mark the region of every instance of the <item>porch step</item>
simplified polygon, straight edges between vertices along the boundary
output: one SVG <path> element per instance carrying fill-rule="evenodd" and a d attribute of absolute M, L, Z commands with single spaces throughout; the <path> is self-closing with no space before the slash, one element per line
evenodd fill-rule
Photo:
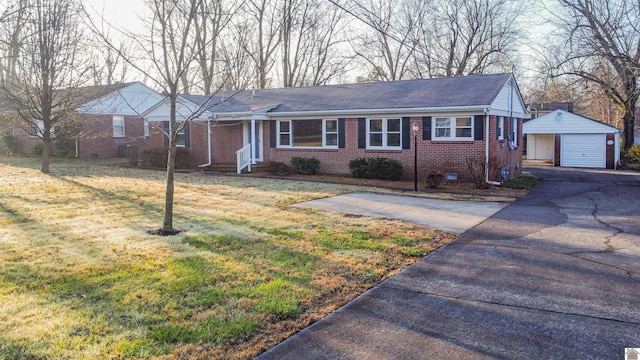
<path fill-rule="evenodd" d="M 236 173 L 237 167 L 235 163 L 215 163 L 207 167 L 203 168 L 203 171 L 217 172 L 230 173 Z M 253 172 L 262 172 L 266 171 L 266 164 L 262 163 L 258 163 L 251 166 Z M 246 167 L 243 171 L 243 174 L 247 172 Z"/>

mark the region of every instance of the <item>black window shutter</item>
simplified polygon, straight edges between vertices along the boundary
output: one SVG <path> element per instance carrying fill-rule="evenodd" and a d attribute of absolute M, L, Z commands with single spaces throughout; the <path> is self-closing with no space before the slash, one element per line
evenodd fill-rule
<path fill-rule="evenodd" d="M 190 122 L 187 122 L 185 125 L 184 129 L 185 139 L 185 147 L 188 148 L 190 147 Z"/>
<path fill-rule="evenodd" d="M 277 121 L 275 120 L 271 120 L 269 121 L 270 143 L 270 147 L 274 149 L 277 145 Z"/>
<path fill-rule="evenodd" d="M 366 148 L 366 118 L 358 118 L 358 148 Z"/>
<path fill-rule="evenodd" d="M 482 140 L 483 138 L 484 126 L 484 115 L 475 115 L 474 118 L 474 140 Z"/>
<path fill-rule="evenodd" d="M 345 119 L 343 118 L 339 118 L 338 121 L 338 142 L 339 148 L 345 148 Z"/>
<path fill-rule="evenodd" d="M 500 135 L 499 130 L 499 125 L 500 117 L 496 116 L 495 126 L 496 134 L 496 139 L 499 139 Z"/>
<path fill-rule="evenodd" d="M 169 146 L 170 127 L 168 121 L 164 121 L 163 123 L 164 131 L 164 145 L 165 147 Z"/>
<path fill-rule="evenodd" d="M 425 116 L 421 118 L 423 122 L 422 125 L 422 139 L 425 140 L 431 140 L 432 130 L 432 117 L 430 116 Z"/>
<path fill-rule="evenodd" d="M 411 140 L 411 118 L 409 117 L 403 117 L 402 120 L 402 149 L 409 149 L 411 148 L 410 144 Z"/>

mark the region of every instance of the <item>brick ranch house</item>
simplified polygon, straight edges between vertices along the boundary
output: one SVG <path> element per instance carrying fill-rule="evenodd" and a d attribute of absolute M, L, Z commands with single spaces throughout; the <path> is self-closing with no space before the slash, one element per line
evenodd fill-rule
<path fill-rule="evenodd" d="M 67 120 L 73 121 L 79 126 L 72 139 L 73 156 L 80 158 L 109 158 L 123 156 L 126 145 L 135 145 L 142 148 L 147 146 L 151 128 L 140 115 L 161 101 L 163 96 L 139 82 L 84 87 L 77 90 L 83 99 L 81 105 L 76 108 L 72 119 Z M 26 126 L 24 121 L 13 116 L 12 129 L 19 153 L 30 154 L 35 146 L 41 143 L 36 128 L 42 129 L 42 122 L 36 123 L 34 127 Z M 51 153 L 56 154 L 55 145 Z"/>
<path fill-rule="evenodd" d="M 522 119 L 526 111 L 519 89 L 512 74 L 493 74 L 475 76 L 274 89 L 218 93 L 212 96 L 183 95 L 178 98 L 177 121 L 191 118 L 178 140 L 178 146 L 190 148 L 193 165 L 207 167 L 213 164 L 237 164 L 239 172 L 250 165 L 274 161 L 289 163 L 293 157 L 315 157 L 321 161 L 321 173 L 349 174 L 349 160 L 382 157 L 401 161 L 406 179 L 413 176 L 416 147 L 419 179 L 424 179 L 429 171 L 454 174 L 460 179 L 470 179 L 469 158 L 481 165 L 488 161 L 490 171 L 485 175 L 490 182 L 520 175 L 522 165 Z M 155 127 L 168 129 L 169 107 L 164 101 L 143 115 Z M 167 145 L 167 136 L 157 133 L 150 136 L 150 147 Z"/>

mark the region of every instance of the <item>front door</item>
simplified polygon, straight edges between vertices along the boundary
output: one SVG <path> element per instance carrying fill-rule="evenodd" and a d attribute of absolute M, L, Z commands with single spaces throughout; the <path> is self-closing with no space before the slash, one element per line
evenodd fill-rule
<path fill-rule="evenodd" d="M 263 130 L 263 121 L 255 121 L 255 134 L 256 144 L 254 156 L 255 161 L 263 162 L 263 148 L 262 144 L 263 140 L 262 138 Z M 251 141 L 251 121 L 244 121 L 243 141 L 243 145 L 248 145 Z"/>

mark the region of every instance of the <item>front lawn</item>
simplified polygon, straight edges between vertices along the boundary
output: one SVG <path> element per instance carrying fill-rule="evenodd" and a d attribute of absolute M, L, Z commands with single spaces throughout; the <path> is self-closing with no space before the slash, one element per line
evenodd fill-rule
<path fill-rule="evenodd" d="M 51 175 L 40 174 L 38 159 L 1 157 L 0 164 L 0 358 L 50 359 L 139 358 L 250 358 L 271 347 L 452 239 L 451 235 L 413 224 L 288 207 L 299 202 L 362 189 L 354 186 L 243 177 L 222 177 L 200 174 L 176 174 L 175 227 L 184 231 L 173 238 L 149 235 L 147 231 L 161 226 L 164 197 L 164 172 L 124 168 L 112 161 L 53 160 Z"/>

